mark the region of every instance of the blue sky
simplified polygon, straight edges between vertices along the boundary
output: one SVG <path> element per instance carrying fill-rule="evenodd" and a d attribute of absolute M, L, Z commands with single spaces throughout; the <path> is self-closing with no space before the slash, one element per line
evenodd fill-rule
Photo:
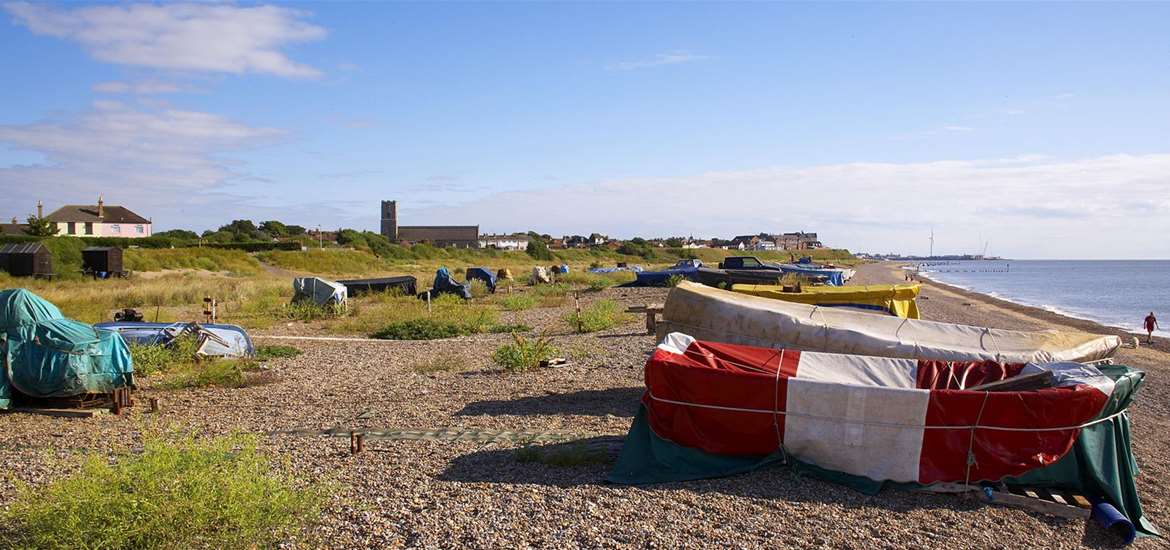
<path fill-rule="evenodd" d="M 1170 4 L 770 4 L 562 3 L 31 4 L 3 3 L 0 35 L 0 187 L 5 190 L 0 217 L 24 217 L 36 203 L 92 202 L 98 193 L 154 219 L 158 228 L 209 228 L 239 218 L 376 229 L 379 199 L 399 199 L 404 223 L 479 223 L 485 231 L 721 236 L 763 231 L 817 230 L 827 243 L 855 250 L 925 252 L 933 227 L 937 252 L 969 252 L 990 241 L 990 252 L 1018 257 L 1170 257 L 1170 180 Z"/>

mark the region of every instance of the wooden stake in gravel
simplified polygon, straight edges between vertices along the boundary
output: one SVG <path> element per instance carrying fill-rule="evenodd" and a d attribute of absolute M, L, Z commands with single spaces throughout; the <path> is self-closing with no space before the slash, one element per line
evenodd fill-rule
<path fill-rule="evenodd" d="M 581 309 L 579 301 L 579 292 L 574 292 L 574 297 L 576 313 L 577 328 L 577 332 L 579 333 L 583 332 L 582 322 L 581 315 Z"/>

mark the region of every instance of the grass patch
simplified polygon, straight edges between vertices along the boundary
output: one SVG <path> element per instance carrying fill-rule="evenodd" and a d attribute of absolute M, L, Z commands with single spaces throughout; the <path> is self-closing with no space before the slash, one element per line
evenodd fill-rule
<path fill-rule="evenodd" d="M 537 304 L 538 298 L 526 293 L 524 294 L 515 294 L 507 295 L 500 299 L 499 302 L 502 308 L 508 311 L 518 311 L 531 309 Z"/>
<path fill-rule="evenodd" d="M 371 335 L 373 338 L 394 340 L 427 340 L 448 338 L 470 334 L 474 332 L 464 325 L 460 323 L 425 317 L 392 323 L 375 332 Z"/>
<path fill-rule="evenodd" d="M 336 318 L 345 315 L 346 311 L 342 305 L 338 304 L 328 304 L 322 305 L 306 300 L 294 302 L 285 305 L 285 316 L 290 320 L 305 322 L 310 322 L 319 320 Z"/>
<path fill-rule="evenodd" d="M 493 362 L 510 372 L 522 372 L 538 367 L 541 361 L 555 356 L 560 352 L 553 346 L 550 338 L 539 337 L 534 339 L 529 339 L 514 333 L 513 338 L 513 343 L 502 346 L 496 349 L 492 356 Z"/>
<path fill-rule="evenodd" d="M 467 361 L 461 356 L 457 354 L 449 352 L 441 352 L 423 361 L 413 364 L 410 369 L 419 374 L 431 374 L 441 372 L 459 372 L 469 370 L 470 367 Z"/>
<path fill-rule="evenodd" d="M 254 362 L 246 360 L 217 359 L 176 365 L 160 376 L 154 384 L 155 388 L 171 390 L 190 388 L 218 387 L 223 388 L 238 388 L 251 385 L 246 373 L 257 368 Z"/>
<path fill-rule="evenodd" d="M 292 346 L 282 345 L 267 345 L 256 347 L 255 361 L 266 361 L 274 359 L 295 357 L 303 354 L 302 350 Z"/>
<path fill-rule="evenodd" d="M 622 309 L 619 303 L 612 300 L 606 299 L 597 301 L 585 308 L 580 313 L 572 312 L 564 318 L 576 332 L 587 333 L 606 330 L 626 321 L 630 318 Z"/>
<path fill-rule="evenodd" d="M 124 268 L 131 271 L 140 272 L 186 269 L 203 270 L 213 272 L 227 272 L 235 274 L 258 274 L 261 270 L 259 262 L 244 251 L 209 248 L 178 248 L 174 249 L 125 249 L 124 254 Z"/>
<path fill-rule="evenodd" d="M 178 366 L 193 363 L 198 342 L 194 337 L 182 337 L 173 341 L 170 346 L 152 345 L 130 345 L 129 348 L 133 363 L 135 374 L 145 376 L 166 372 Z"/>
<path fill-rule="evenodd" d="M 308 523 L 318 516 L 326 492 L 321 487 L 305 486 L 273 472 L 268 459 L 258 450 L 256 437 L 231 436 L 200 441 L 190 437 L 174 441 L 148 437 L 140 454 L 122 453 L 113 461 L 104 455 L 92 453 L 83 458 L 78 472 L 40 487 L 25 485 L 19 487 L 12 505 L 0 514 L 4 546 L 18 548 L 272 548 L 303 533 Z"/>
<path fill-rule="evenodd" d="M 559 467 L 573 467 L 606 464 L 611 462 L 611 457 L 604 449 L 594 448 L 579 442 L 569 444 L 555 445 L 545 449 L 531 445 L 519 448 L 515 452 L 515 457 L 518 462 L 525 463 L 539 463 Z"/>
<path fill-rule="evenodd" d="M 675 274 L 668 277 L 665 282 L 666 287 L 672 288 L 678 286 L 682 281 L 686 280 L 684 276 L 679 274 Z"/>
<path fill-rule="evenodd" d="M 469 286 L 469 290 L 473 298 L 481 298 L 490 295 L 491 293 L 486 283 L 479 279 L 472 279 L 468 284 Z"/>
<path fill-rule="evenodd" d="M 344 249 L 318 249 L 303 251 L 270 251 L 257 254 L 258 259 L 267 264 L 294 271 L 333 274 L 350 274 L 361 275 L 390 270 L 387 262 L 367 251 Z"/>
<path fill-rule="evenodd" d="M 520 323 L 514 324 L 498 324 L 490 327 L 489 332 L 496 334 L 505 333 L 532 332 L 533 328 L 528 325 Z"/>

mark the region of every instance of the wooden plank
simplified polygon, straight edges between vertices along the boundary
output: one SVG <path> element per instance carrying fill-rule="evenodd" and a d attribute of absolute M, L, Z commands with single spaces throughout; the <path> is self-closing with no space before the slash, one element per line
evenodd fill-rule
<path fill-rule="evenodd" d="M 989 502 L 995 504 L 1022 509 L 1064 518 L 1075 519 L 1087 518 L 1091 514 L 1089 510 L 1048 501 L 1028 496 L 1022 496 L 1000 491 L 994 491 Z M 1025 493 L 1036 495 L 1035 491 L 1025 489 Z"/>
<path fill-rule="evenodd" d="M 1050 370 L 1026 375 L 1020 375 L 1002 380 L 987 383 L 965 388 L 970 391 L 986 391 L 990 392 L 999 391 L 1024 391 L 1050 387 L 1054 384 L 1053 374 Z"/>
<path fill-rule="evenodd" d="M 70 409 L 48 408 L 22 407 L 16 407 L 8 410 L 8 412 L 17 413 L 33 414 L 47 416 L 69 418 L 90 418 L 107 414 L 111 411 L 103 408 L 89 409 Z"/>
<path fill-rule="evenodd" d="M 1042 490 L 1044 494 L 1046 492 L 1049 498 L 1047 499 L 1062 505 L 1070 505 L 1069 503 L 1063 496 L 1059 491 Z"/>
<path fill-rule="evenodd" d="M 1073 493 L 1067 493 L 1070 500 L 1075 506 L 1088 509 L 1091 508 L 1092 504 L 1087 498 L 1082 495 Z"/>

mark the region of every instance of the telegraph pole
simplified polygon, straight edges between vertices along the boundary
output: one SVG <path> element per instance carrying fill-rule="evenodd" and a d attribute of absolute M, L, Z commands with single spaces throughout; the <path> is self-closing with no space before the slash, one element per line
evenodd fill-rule
<path fill-rule="evenodd" d="M 933 228 L 931 228 L 930 239 L 930 251 L 929 256 L 932 260 L 933 259 L 933 255 L 934 235 Z"/>

